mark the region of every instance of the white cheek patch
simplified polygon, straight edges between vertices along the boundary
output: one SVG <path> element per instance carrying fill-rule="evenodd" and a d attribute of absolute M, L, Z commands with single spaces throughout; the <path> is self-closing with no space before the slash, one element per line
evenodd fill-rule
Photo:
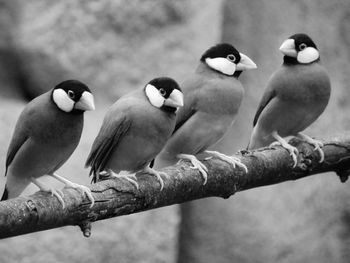
<path fill-rule="evenodd" d="M 303 50 L 298 52 L 297 59 L 298 62 L 304 64 L 310 63 L 315 61 L 319 58 L 319 54 L 318 50 L 312 47 L 308 47 Z"/>
<path fill-rule="evenodd" d="M 60 89 L 55 89 L 53 92 L 53 100 L 60 110 L 67 112 L 71 112 L 73 109 L 75 102 L 71 99 L 69 98 L 67 93 L 64 90 Z"/>
<path fill-rule="evenodd" d="M 156 107 L 159 108 L 162 106 L 163 106 L 165 100 L 163 96 L 160 94 L 158 89 L 152 85 L 151 84 L 147 84 L 146 88 L 145 86 L 145 91 L 146 95 L 148 98 L 151 104 Z"/>
<path fill-rule="evenodd" d="M 227 75 L 232 75 L 234 74 L 236 69 L 236 65 L 228 60 L 228 59 L 220 57 L 216 58 L 206 58 L 205 61 L 208 66 Z"/>

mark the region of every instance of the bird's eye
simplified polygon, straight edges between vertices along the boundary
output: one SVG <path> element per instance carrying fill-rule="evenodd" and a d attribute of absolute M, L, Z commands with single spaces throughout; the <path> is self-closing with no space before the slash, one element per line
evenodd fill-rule
<path fill-rule="evenodd" d="M 233 62 L 237 61 L 236 60 L 236 58 L 233 54 L 229 54 L 227 57 L 227 59 Z"/>
<path fill-rule="evenodd" d="M 68 90 L 68 92 L 67 93 L 70 98 L 73 99 L 75 98 L 75 94 L 72 90 Z"/>
<path fill-rule="evenodd" d="M 303 43 L 299 45 L 299 49 L 302 50 L 303 50 L 308 46 L 304 43 Z"/>
<path fill-rule="evenodd" d="M 163 88 L 160 88 L 159 91 L 162 96 L 165 96 L 166 92 Z"/>

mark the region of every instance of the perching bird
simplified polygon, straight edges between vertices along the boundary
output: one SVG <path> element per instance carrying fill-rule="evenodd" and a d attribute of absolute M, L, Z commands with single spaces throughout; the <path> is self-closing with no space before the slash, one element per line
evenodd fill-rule
<path fill-rule="evenodd" d="M 79 81 L 75 80 L 68 80 L 59 84 L 50 91 L 39 96 L 31 101 L 24 109 L 20 115 L 15 127 L 12 139 L 8 149 L 6 161 L 6 170 L 5 175 L 7 179 L 4 192 L 1 200 L 5 200 L 19 196 L 31 182 L 38 186 L 40 190 L 50 192 L 57 197 L 63 207 L 65 206 L 62 196 L 62 192 L 45 185 L 38 180 L 39 177 L 46 175 L 52 176 L 66 185 L 66 186 L 74 188 L 86 194 L 93 204 L 94 200 L 89 189 L 85 186 L 79 185 L 68 180 L 56 174 L 56 172 L 69 158 L 77 146 L 79 142 L 83 128 L 83 112 L 89 110 L 94 110 L 94 101 L 93 96 L 87 86 Z"/>
<path fill-rule="evenodd" d="M 192 163 L 193 167 L 199 170 L 203 177 L 205 185 L 207 178 L 207 167 L 194 156 L 205 151 L 233 165 L 237 165 L 242 167 L 246 170 L 245 165 L 240 162 L 238 158 L 231 157 L 214 151 L 206 151 L 209 147 L 219 141 L 233 123 L 240 107 L 244 91 L 242 86 L 238 78 L 243 70 L 256 69 L 256 64 L 244 54 L 240 53 L 231 45 L 226 43 L 222 43 L 210 48 L 202 55 L 199 65 L 194 73 L 181 85 L 184 92 L 184 107 L 180 109 L 177 115 L 176 126 L 175 131 L 158 157 L 155 162 L 156 167 L 162 167 L 174 164 L 179 159 L 187 159 Z"/>
<path fill-rule="evenodd" d="M 129 177 L 131 173 L 141 172 L 150 174 L 156 176 L 161 186 L 161 191 L 164 184 L 159 172 L 149 167 L 150 163 L 161 150 L 172 133 L 175 126 L 176 111 L 183 106 L 183 95 L 179 86 L 173 79 L 165 77 L 152 79 L 145 87 L 136 90 L 122 97 L 114 103 L 107 113 L 105 117 L 100 130 L 94 142 L 86 163 L 86 167 L 91 166 L 90 174 L 93 174 L 93 182 L 100 180 L 100 172 L 108 172 L 111 176 L 123 177 L 131 182 L 134 181 Z M 116 174 L 122 171 L 128 171 L 129 175 Z M 137 182 L 133 183 L 138 187 Z"/>
<path fill-rule="evenodd" d="M 311 38 L 305 34 L 295 34 L 283 42 L 279 50 L 284 54 L 284 61 L 282 67 L 275 72 L 270 79 L 265 89 L 253 122 L 254 127 L 248 148 L 253 149 L 267 146 L 277 140 L 282 146 L 288 150 L 294 161 L 296 167 L 298 150 L 286 142 L 282 137 L 291 136 L 298 136 L 310 143 L 320 152 L 320 163 L 324 158 L 324 154 L 321 148 L 323 146 L 321 142 L 313 139 L 299 132 L 305 129 L 317 119 L 327 106 L 330 96 L 331 87 L 330 80 L 326 71 L 320 63 L 320 57 L 319 52 L 315 44 Z"/>

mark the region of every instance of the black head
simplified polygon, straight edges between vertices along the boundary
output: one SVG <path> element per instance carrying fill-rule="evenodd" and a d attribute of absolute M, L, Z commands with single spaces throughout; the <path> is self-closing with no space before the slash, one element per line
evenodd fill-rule
<path fill-rule="evenodd" d="M 94 105 L 94 100 L 90 90 L 85 84 L 77 80 L 66 80 L 54 87 L 52 94 L 52 98 L 55 103 L 58 107 L 60 109 L 66 112 L 70 112 L 75 113 L 83 112 L 87 110 L 94 110 L 95 106 Z"/>
<path fill-rule="evenodd" d="M 282 43 L 280 50 L 284 55 L 284 64 L 289 65 L 308 64 L 319 61 L 320 54 L 316 45 L 312 39 L 307 35 L 303 33 L 299 33 L 291 36 Z"/>
<path fill-rule="evenodd" d="M 295 48 L 297 52 L 304 50 L 307 47 L 312 47 L 316 49 L 317 49 L 317 47 L 313 40 L 307 35 L 303 33 L 298 33 L 289 37 L 289 39 L 294 39 L 295 41 Z"/>
<path fill-rule="evenodd" d="M 216 71 L 227 76 L 237 77 L 243 72 L 241 71 L 257 68 L 256 64 L 247 56 L 241 53 L 234 47 L 230 44 L 226 43 L 222 43 L 214 46 L 208 49 L 202 56 L 200 60 L 201 62 L 206 64 L 207 66 Z"/>
<path fill-rule="evenodd" d="M 180 87 L 176 81 L 171 78 L 167 77 L 158 77 L 160 78 L 156 78 L 150 81 L 148 84 L 150 84 L 157 88 L 162 96 L 167 99 L 173 91 L 175 89 L 182 91 Z"/>
<path fill-rule="evenodd" d="M 206 58 L 219 58 L 219 57 L 228 59 L 234 63 L 237 64 L 240 62 L 241 58 L 240 54 L 235 47 L 234 48 L 231 44 L 225 43 L 220 43 L 208 49 L 202 56 L 200 60 L 204 63 Z"/>
<path fill-rule="evenodd" d="M 80 99 L 83 93 L 83 92 L 87 91 L 87 92 L 91 93 L 91 92 L 87 85 L 77 80 L 67 80 L 60 83 L 54 87 L 54 90 L 59 89 L 61 89 L 65 91 L 69 97 L 71 99 L 76 102 Z"/>
<path fill-rule="evenodd" d="M 167 111 L 171 111 L 175 112 L 177 108 L 183 106 L 183 95 L 181 89 L 176 81 L 171 78 L 165 77 L 156 78 L 151 80 L 145 87 L 145 92 L 151 104 L 156 107 L 160 108 Z"/>

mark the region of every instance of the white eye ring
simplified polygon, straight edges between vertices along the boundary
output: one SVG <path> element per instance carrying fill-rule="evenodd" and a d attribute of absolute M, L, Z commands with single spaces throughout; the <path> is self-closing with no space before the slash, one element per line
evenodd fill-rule
<path fill-rule="evenodd" d="M 72 90 L 68 90 L 67 95 L 68 93 L 69 98 L 74 99 L 75 98 L 75 94 Z"/>
<path fill-rule="evenodd" d="M 68 92 L 67 93 L 69 98 L 74 99 L 75 98 L 75 94 L 74 91 L 68 90 Z"/>
<path fill-rule="evenodd" d="M 163 88 L 160 88 L 159 91 L 162 96 L 165 96 L 166 92 Z"/>
<path fill-rule="evenodd" d="M 308 46 L 304 43 L 303 43 L 299 45 L 299 49 L 302 50 L 303 50 Z"/>
<path fill-rule="evenodd" d="M 229 54 L 228 56 L 227 54 L 227 59 L 233 62 L 237 61 L 236 60 L 236 59 L 235 55 L 231 54 Z"/>

